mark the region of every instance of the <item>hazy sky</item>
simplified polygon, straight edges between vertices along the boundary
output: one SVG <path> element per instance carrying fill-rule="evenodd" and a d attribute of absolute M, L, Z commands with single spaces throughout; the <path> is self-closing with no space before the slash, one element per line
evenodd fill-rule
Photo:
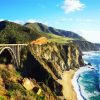
<path fill-rule="evenodd" d="M 28 21 L 29 22 L 41 22 L 50 26 L 57 28 L 68 30 L 76 32 L 88 40 L 92 42 L 96 42 L 100 43 L 100 0 L 1 0 L 0 3 L 0 20 L 6 19 L 7 20 L 16 21 L 14 22 L 22 23 L 22 24 Z"/>

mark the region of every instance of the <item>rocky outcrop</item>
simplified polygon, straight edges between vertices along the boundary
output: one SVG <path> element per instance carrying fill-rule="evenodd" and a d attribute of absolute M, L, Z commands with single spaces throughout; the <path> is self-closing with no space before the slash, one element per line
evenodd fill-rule
<path fill-rule="evenodd" d="M 32 79 L 34 78 L 37 82 L 41 83 L 41 82 L 50 88 L 56 95 L 61 96 L 62 94 L 62 85 L 58 83 L 57 79 L 62 79 L 62 76 L 63 72 L 71 69 L 78 68 L 84 64 L 82 59 L 82 55 L 81 52 L 77 46 L 73 43 L 61 44 L 49 42 L 41 44 L 39 41 L 38 45 L 35 41 L 32 45 L 32 43 L 28 46 L 28 50 L 26 50 L 27 51 L 25 55 L 24 51 L 25 52 L 25 50 L 23 50 L 21 59 L 22 64 L 21 67 L 23 67 L 22 70 L 23 71 L 22 73 L 24 77 L 32 78 Z"/>
<path fill-rule="evenodd" d="M 36 80 L 36 82 L 41 83 L 41 82 L 51 89 L 51 91 L 55 93 L 57 95 L 62 95 L 61 90 L 62 90 L 62 86 L 57 82 L 55 80 L 48 71 L 48 70 L 44 68 L 42 64 L 41 65 L 42 61 L 44 64 L 43 60 L 36 60 L 38 59 L 34 57 L 36 56 L 34 56 L 30 53 L 31 52 L 27 50 L 23 50 L 23 54 L 20 55 L 22 55 L 21 60 L 21 67 L 20 65 L 21 69 L 21 72 L 23 77 L 31 78 Z M 48 68 L 47 65 L 46 67 Z M 41 61 L 41 63 L 39 62 Z"/>
<path fill-rule="evenodd" d="M 35 86 L 32 81 L 27 78 L 24 78 L 23 81 L 23 86 L 28 90 L 32 90 Z"/>
<path fill-rule="evenodd" d="M 56 79 L 60 79 L 63 72 L 64 71 L 72 69 L 77 68 L 83 65 L 83 62 L 81 53 L 77 46 L 74 45 L 76 44 L 70 43 L 66 44 L 62 45 L 64 44 L 50 43 L 46 43 L 48 44 L 39 45 L 31 44 L 30 46 L 30 50 L 32 54 L 36 59 L 42 66 L 45 69 L 52 75 L 53 79 L 58 80 Z"/>

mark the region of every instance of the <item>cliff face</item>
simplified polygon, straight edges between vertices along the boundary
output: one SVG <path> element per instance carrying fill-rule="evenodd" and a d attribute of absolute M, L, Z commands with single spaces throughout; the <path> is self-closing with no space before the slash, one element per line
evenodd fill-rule
<path fill-rule="evenodd" d="M 36 44 L 34 41 L 32 45 L 31 43 L 28 47 L 28 50 L 23 50 L 22 51 L 23 54 L 21 54 L 21 63 L 22 63 L 21 67 L 23 67 L 22 69 L 22 73 L 24 77 L 32 78 L 32 79 L 34 78 L 37 82 L 41 83 L 41 82 L 45 84 L 46 86 L 50 88 L 52 92 L 53 92 L 58 96 L 62 96 L 62 85 L 56 80 L 61 79 L 62 79 L 62 76 L 63 72 L 71 69 L 78 68 L 84 64 L 82 59 L 82 55 L 81 52 L 76 45 L 72 43 L 62 44 L 52 43 L 48 42 L 44 44 L 40 44 L 40 42 Z M 26 53 L 24 52 L 26 51 Z"/>
<path fill-rule="evenodd" d="M 67 44 L 62 45 L 64 44 L 48 43 L 47 44 L 39 45 L 34 44 L 30 45 L 30 50 L 32 54 L 36 59 L 42 66 L 42 67 L 48 71 L 48 73 L 50 73 L 55 80 L 60 79 L 63 72 L 64 71 L 72 69 L 77 68 L 83 65 L 83 61 L 82 58 L 81 53 L 77 46 L 74 46 L 76 45 L 71 43 Z"/>

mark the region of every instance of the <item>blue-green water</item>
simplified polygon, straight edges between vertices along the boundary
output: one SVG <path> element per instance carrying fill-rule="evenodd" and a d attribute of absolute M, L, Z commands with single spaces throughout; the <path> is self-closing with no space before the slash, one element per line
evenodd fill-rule
<path fill-rule="evenodd" d="M 86 53 L 85 51 L 84 55 L 85 54 L 83 57 L 83 59 L 87 62 L 91 63 L 92 67 L 91 66 L 87 68 L 90 68 L 91 70 L 84 71 L 84 72 L 79 75 L 78 82 L 80 89 L 81 92 L 85 100 L 100 100 L 100 52 L 88 52 Z"/>

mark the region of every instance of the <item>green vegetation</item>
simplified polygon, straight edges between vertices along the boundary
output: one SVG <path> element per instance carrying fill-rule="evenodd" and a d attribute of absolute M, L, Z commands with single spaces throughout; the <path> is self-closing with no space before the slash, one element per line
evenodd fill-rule
<path fill-rule="evenodd" d="M 0 73 L 2 78 L 6 80 L 10 77 L 11 77 L 9 72 L 6 70 L 2 70 Z"/>
<path fill-rule="evenodd" d="M 45 85 L 45 86 L 43 89 L 41 85 L 40 87 L 38 83 L 36 83 L 35 79 L 31 79 L 33 83 L 37 86 L 38 89 L 41 89 L 41 93 L 39 94 L 37 94 L 38 90 L 36 93 L 34 89 L 29 91 L 23 86 L 23 79 L 24 79 L 22 75 L 21 77 L 21 72 L 17 71 L 14 67 L 14 66 L 10 64 L 11 65 L 8 65 L 0 64 L 0 100 L 13 100 L 11 99 L 16 100 L 47 100 L 47 98 L 46 94 L 48 95 L 49 93 L 51 97 L 52 95 L 52 98 L 54 98 L 57 96 L 53 95 L 52 91 L 51 91 L 48 86 Z M 44 88 L 48 88 L 48 89 L 45 90 Z"/>
<path fill-rule="evenodd" d="M 45 31 L 41 31 L 40 27 L 36 24 L 35 25 L 33 30 L 32 28 L 34 27 L 30 25 L 30 27 L 22 26 L 22 25 L 7 21 L 3 21 L 1 22 L 0 23 L 0 35 L 1 35 L 0 39 L 0 43 L 3 43 L 1 44 L 6 43 L 29 43 L 29 42 L 34 40 L 40 37 L 45 37 L 49 39 L 49 43 L 50 42 L 65 43 L 70 40 L 74 40 L 72 38 L 68 38 L 61 36 L 56 35 L 49 32 L 47 34 L 46 30 L 47 32 L 47 28 L 46 25 L 44 29 L 43 30 Z"/>
<path fill-rule="evenodd" d="M 22 25 L 7 21 L 4 21 L 0 22 L 0 37 L 1 35 L 0 39 L 0 43 L 26 43 L 34 39 L 36 39 L 36 38 L 41 36 L 41 34 L 39 34 L 39 33 L 28 28 L 23 26 Z"/>
<path fill-rule="evenodd" d="M 37 31 L 43 33 L 44 32 L 45 33 L 49 33 L 48 28 L 46 25 L 39 23 L 27 23 L 23 26 L 25 26 L 35 31 Z"/>
<path fill-rule="evenodd" d="M 65 37 L 52 34 L 48 34 L 49 42 L 64 43 L 70 42 L 71 41 L 76 39 Z"/>
<path fill-rule="evenodd" d="M 5 100 L 3 96 L 0 96 L 0 100 Z"/>
<path fill-rule="evenodd" d="M 19 90 L 22 95 L 26 95 L 26 91 L 24 87 L 19 83 L 12 82 L 8 81 L 10 82 L 6 82 L 5 84 L 7 91 L 8 89 L 8 94 L 9 94 L 13 95 L 15 93 L 13 92 L 17 90 L 18 92 Z"/>

